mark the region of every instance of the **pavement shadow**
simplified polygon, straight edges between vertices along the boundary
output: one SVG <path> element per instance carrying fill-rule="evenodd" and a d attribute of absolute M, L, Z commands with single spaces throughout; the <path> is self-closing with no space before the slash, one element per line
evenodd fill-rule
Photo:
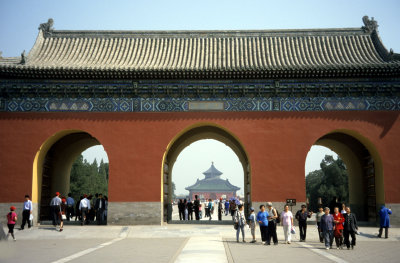
<path fill-rule="evenodd" d="M 360 232 L 360 234 L 358 235 L 369 238 L 373 238 L 380 239 L 376 236 L 378 235 L 371 234 Z"/>

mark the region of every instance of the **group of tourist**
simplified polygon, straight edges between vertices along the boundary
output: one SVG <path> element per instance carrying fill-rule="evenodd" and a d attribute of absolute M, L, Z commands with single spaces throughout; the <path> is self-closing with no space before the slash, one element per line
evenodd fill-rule
<path fill-rule="evenodd" d="M 101 194 L 89 195 L 82 195 L 79 201 L 75 203 L 71 193 L 69 193 L 67 198 L 61 197 L 59 192 L 56 192 L 50 203 L 50 215 L 52 220 L 52 224 L 56 227 L 60 225 L 59 232 L 63 232 L 63 226 L 64 216 L 69 222 L 75 215 L 75 221 L 80 220 L 82 226 L 85 222 L 87 225 L 91 221 L 96 221 L 98 225 L 106 224 L 108 205 L 108 197 Z M 33 225 L 33 205 L 29 195 L 25 195 L 25 200 L 22 209 L 22 220 L 20 230 L 24 230 L 26 223 L 29 230 Z M 15 206 L 10 206 L 10 213 L 7 213 L 8 236 L 11 235 L 15 241 L 14 229 L 18 218 Z"/>
<path fill-rule="evenodd" d="M 75 215 L 75 221 L 80 220 L 81 225 L 88 224 L 92 221 L 96 221 L 98 225 L 102 225 L 106 224 L 108 208 L 108 197 L 101 194 L 89 195 L 89 196 L 85 194 L 81 196 L 79 202 L 75 202 L 73 198 L 71 193 L 69 193 L 67 198 L 64 197 L 60 198 L 60 194 L 58 191 L 53 198 L 50 203 L 51 216 L 53 225 L 56 226 L 60 223 L 60 233 L 63 228 L 63 216 L 65 216 L 67 221 L 70 221 Z"/>
<path fill-rule="evenodd" d="M 277 230 L 276 228 L 279 223 L 283 228 L 284 238 L 285 244 L 291 244 L 292 238 L 292 234 L 296 233 L 293 219 L 297 220 L 300 232 L 300 242 L 306 242 L 307 226 L 307 219 L 311 217 L 313 212 L 308 211 L 306 205 L 302 205 L 300 210 L 298 210 L 294 217 L 287 204 L 284 209 L 280 214 L 270 201 L 265 205 L 260 205 L 260 210 L 256 215 L 253 207 L 250 208 L 250 214 L 246 221 L 243 204 L 239 204 L 232 218 L 236 232 L 236 241 L 239 242 L 240 232 L 242 233 L 242 241 L 246 243 L 245 236 L 245 226 L 248 225 L 251 231 L 252 239 L 251 243 L 257 242 L 255 233 L 256 225 L 258 222 L 262 244 L 271 245 L 271 239 L 274 245 L 278 245 Z M 356 215 L 351 212 L 351 208 L 342 203 L 341 211 L 337 205 L 332 211 L 328 206 L 324 208 L 320 207 L 316 216 L 319 238 L 319 242 L 324 243 L 327 250 L 332 249 L 334 239 L 337 249 L 343 249 L 345 245 L 349 249 L 353 249 L 356 245 L 356 234 L 358 234 L 358 227 Z M 389 215 L 393 212 L 384 206 L 382 206 L 379 212 L 380 222 L 380 228 L 378 238 L 382 236 L 383 229 L 385 229 L 385 238 L 388 238 Z"/>
<path fill-rule="evenodd" d="M 218 209 L 218 220 L 221 221 L 223 213 L 226 215 L 231 214 L 233 217 L 237 209 L 237 205 L 236 200 L 232 199 L 233 200 L 223 200 L 221 197 L 218 201 L 214 201 L 211 199 L 207 199 L 201 203 L 197 195 L 195 195 L 195 199 L 193 202 L 189 199 L 190 200 L 184 199 L 179 199 L 178 204 L 179 220 L 193 220 L 193 212 L 195 215 L 195 219 L 199 220 L 203 217 L 202 213 L 204 205 L 204 209 L 205 213 L 203 218 L 208 218 L 211 220 L 214 213 L 214 210 L 217 205 Z"/>

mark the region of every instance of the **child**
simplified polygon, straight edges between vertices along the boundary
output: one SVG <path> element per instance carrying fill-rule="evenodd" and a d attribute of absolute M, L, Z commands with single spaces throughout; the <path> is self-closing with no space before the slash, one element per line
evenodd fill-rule
<path fill-rule="evenodd" d="M 249 220 L 249 224 L 251 231 L 251 232 L 253 239 L 251 242 L 251 243 L 255 243 L 256 241 L 255 233 L 256 221 L 256 216 L 254 210 L 253 206 L 252 208 L 251 206 L 251 213 L 248 219 Z"/>
<path fill-rule="evenodd" d="M 15 206 L 11 206 L 10 208 L 10 212 L 7 215 L 7 219 L 8 223 L 7 224 L 9 231 L 7 235 L 7 240 L 10 234 L 12 235 L 14 241 L 16 241 L 14 234 L 14 229 L 17 219 L 17 215 L 14 211 L 16 210 Z"/>

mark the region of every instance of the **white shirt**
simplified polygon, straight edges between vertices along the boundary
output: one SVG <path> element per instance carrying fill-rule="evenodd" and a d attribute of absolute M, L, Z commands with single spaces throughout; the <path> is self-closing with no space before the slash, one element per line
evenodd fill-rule
<path fill-rule="evenodd" d="M 87 198 L 85 198 L 80 201 L 79 209 L 81 210 L 82 208 L 86 208 L 91 209 L 90 202 Z"/>

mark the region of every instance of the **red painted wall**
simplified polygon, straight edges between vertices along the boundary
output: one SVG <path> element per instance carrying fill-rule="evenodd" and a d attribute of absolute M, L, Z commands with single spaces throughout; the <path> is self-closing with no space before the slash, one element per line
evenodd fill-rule
<path fill-rule="evenodd" d="M 347 129 L 357 131 L 372 142 L 378 150 L 383 161 L 386 202 L 400 203 L 400 179 L 398 173 L 400 169 L 400 121 L 397 112 L 342 112 L 263 112 L 177 113 L 0 113 L 0 202 L 14 202 L 21 201 L 26 193 L 31 193 L 32 185 L 32 168 L 35 155 L 41 145 L 52 135 L 64 129 L 78 129 L 87 132 L 98 139 L 103 145 L 108 155 L 110 163 L 109 198 L 112 202 L 147 201 L 161 201 L 161 166 L 163 155 L 168 144 L 180 131 L 197 123 L 214 123 L 223 127 L 235 135 L 242 143 L 248 153 L 252 174 L 252 201 L 281 201 L 288 197 L 295 198 L 300 202 L 305 201 L 305 188 L 304 169 L 306 157 L 310 148 L 317 139 L 334 129 Z"/>

